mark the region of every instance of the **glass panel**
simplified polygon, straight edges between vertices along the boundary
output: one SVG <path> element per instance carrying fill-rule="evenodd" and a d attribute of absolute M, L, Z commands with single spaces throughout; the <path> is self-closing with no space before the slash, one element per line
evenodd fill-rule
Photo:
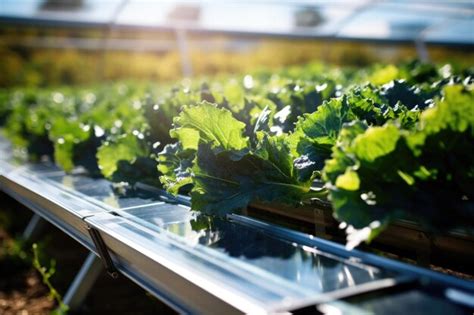
<path fill-rule="evenodd" d="M 146 191 L 132 190 L 124 194 L 117 194 L 106 179 L 94 179 L 81 175 L 54 175 L 46 176 L 33 172 L 23 172 L 25 177 L 35 189 L 42 190 L 43 195 L 56 200 L 75 211 L 88 211 L 115 210 L 120 217 L 114 216 L 121 227 L 120 235 L 128 235 L 126 239 L 141 238 L 140 244 L 148 244 L 150 251 L 165 255 L 172 247 L 175 262 L 200 271 L 212 277 L 213 281 L 222 281 L 239 288 L 239 292 L 252 289 L 251 297 L 275 302 L 287 297 L 301 299 L 381 279 L 394 277 L 396 274 L 329 254 L 314 248 L 300 245 L 283 238 L 271 236 L 260 230 L 226 219 L 199 214 L 182 205 L 168 204 L 160 201 L 160 196 Z M 106 221 L 114 231 L 119 226 Z"/>
<path fill-rule="evenodd" d="M 67 189 L 76 191 L 92 197 L 93 196 L 103 196 L 105 197 L 114 194 L 111 184 L 107 180 L 101 179 L 94 179 L 86 176 L 80 175 L 59 175 L 57 176 L 49 176 L 48 179 L 52 181 L 56 184 L 62 186 Z"/>
<path fill-rule="evenodd" d="M 120 4 L 122 0 L 109 0 L 105 1 L 97 0 L 59 1 L 37 0 L 2 0 L 0 3 L 0 16 L 41 19 L 55 21 L 90 23 L 108 23 L 111 19 L 115 11 Z"/>
<path fill-rule="evenodd" d="M 454 43 L 459 43 L 474 44 L 474 15 L 468 19 L 460 20 L 450 20 L 443 23 L 438 27 L 431 29 L 427 34 L 425 40 L 429 42 Z"/>
<path fill-rule="evenodd" d="M 366 0 L 352 1 L 348 0 L 332 1 L 300 1 L 296 3 L 289 0 L 259 1 L 208 1 L 190 0 L 182 2 L 166 0 L 153 2 L 145 0 L 132 0 L 125 2 L 121 0 L 82 0 L 62 3 L 58 1 L 38 0 L 2 0 L 0 4 L 0 16 L 49 20 L 64 23 L 78 22 L 83 23 L 110 23 L 115 14 L 119 13 L 115 20 L 117 24 L 126 25 L 160 27 L 183 27 L 220 31 L 265 33 L 287 35 L 324 36 L 339 36 L 345 38 L 364 39 L 413 40 L 419 37 L 424 30 L 429 30 L 429 41 L 448 43 L 473 43 L 472 22 L 474 11 L 471 1 L 458 1 L 454 3 L 443 1 L 426 1 L 392 0 L 371 2 Z M 437 29 L 432 32 L 433 26 Z"/>
<path fill-rule="evenodd" d="M 262 32 L 287 34 L 298 33 L 327 35 L 335 31 L 342 20 L 351 14 L 352 10 L 357 9 L 367 1 L 338 1 L 334 3 L 328 2 L 300 1 L 296 4 L 290 1 L 229 1 L 225 2 L 219 1 L 187 1 L 183 3 L 172 1 L 162 1 L 152 4 L 142 0 L 131 0 L 117 18 L 117 24 L 156 26 L 166 26 L 170 27 L 186 25 L 190 28 L 240 32 Z"/>
<path fill-rule="evenodd" d="M 58 187 L 50 184 L 44 180 L 45 176 L 40 173 L 26 172 L 17 172 L 15 171 L 8 175 L 9 179 L 18 184 L 27 188 L 43 197 L 53 201 L 69 211 L 73 211 L 79 216 L 90 214 L 91 211 L 101 211 L 103 208 L 92 206 L 83 195 L 78 196 L 67 192 L 63 189 L 58 189 Z"/>
<path fill-rule="evenodd" d="M 421 11 L 411 10 L 409 6 L 405 5 L 386 5 L 380 4 L 371 6 L 355 15 L 345 24 L 338 34 L 339 36 L 344 37 L 376 39 L 386 39 L 413 40 L 420 36 L 421 32 L 434 24 L 441 22 L 443 19 L 442 14 L 425 14 Z"/>
<path fill-rule="evenodd" d="M 19 17 L 33 17 L 38 8 L 40 4 L 40 0 L 20 0 L 22 1 L 14 0 L 2 0 L 0 3 L 0 16 Z"/>

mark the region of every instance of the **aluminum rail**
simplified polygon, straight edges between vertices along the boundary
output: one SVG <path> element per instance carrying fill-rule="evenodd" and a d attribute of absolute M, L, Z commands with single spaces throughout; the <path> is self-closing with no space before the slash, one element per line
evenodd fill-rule
<path fill-rule="evenodd" d="M 285 280 L 215 250 L 196 244 L 190 244 L 199 233 L 192 233 L 192 239 L 185 239 L 175 235 L 157 225 L 147 224 L 131 212 L 146 213 L 148 209 L 155 212 L 154 221 L 159 219 L 161 226 L 178 222 L 185 223 L 192 217 L 187 207 L 160 202 L 160 196 L 153 200 L 142 199 L 149 204 L 126 207 L 119 209 L 80 192 L 99 193 L 99 197 L 108 196 L 102 192 L 104 182 L 66 175 L 47 166 L 41 167 L 21 167 L 5 172 L 3 167 L 0 179 L 0 188 L 72 237 L 88 249 L 99 254 L 90 237 L 87 228 L 92 227 L 100 232 L 117 268 L 129 278 L 180 312 L 191 313 L 199 312 L 210 313 L 268 313 L 273 310 L 291 307 L 310 297 L 315 292 L 307 291 Z M 57 181 L 67 182 L 79 178 L 76 191 L 66 187 Z M 129 205 L 137 202 L 138 198 L 125 198 L 122 203 Z M 364 270 L 365 266 L 351 266 L 347 267 L 368 274 Z M 385 277 L 394 283 L 398 281 L 390 275 Z M 96 186 L 83 185 L 85 181 Z M 360 282 L 372 280 L 368 278 Z"/>
<path fill-rule="evenodd" d="M 0 189 L 16 199 L 75 239 L 84 246 L 104 259 L 110 256 L 111 262 L 118 271 L 178 311 L 184 313 L 276 313 L 329 304 L 333 307 L 363 311 L 352 304 L 353 297 L 405 287 L 420 291 L 431 298 L 428 288 L 434 287 L 441 288 L 442 296 L 435 297 L 456 313 L 466 313 L 474 296 L 473 283 L 358 251 L 349 251 L 337 244 L 246 217 L 232 215 L 227 218 L 216 218 L 198 215 L 189 209 L 186 198 L 173 199 L 157 189 L 141 189 L 125 194 L 117 194 L 106 180 L 88 178 L 82 174 L 68 175 L 51 165 L 36 165 L 16 166 L 5 160 L 7 155 L 0 142 Z M 98 246 L 91 237 L 91 228 L 104 244 Z"/>

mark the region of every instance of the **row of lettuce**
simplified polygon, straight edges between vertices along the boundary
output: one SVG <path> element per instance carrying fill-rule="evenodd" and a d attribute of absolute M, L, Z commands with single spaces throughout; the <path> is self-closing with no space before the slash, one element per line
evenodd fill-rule
<path fill-rule="evenodd" d="M 125 83 L 88 88 L 24 89 L 0 93 L 0 120 L 4 133 L 14 144 L 16 155 L 34 161 L 50 159 L 67 171 L 83 166 L 91 176 L 103 176 L 115 182 L 144 183 L 164 188 L 174 194 L 190 194 L 193 210 L 221 215 L 242 209 L 252 203 L 260 202 L 293 205 L 331 203 L 336 218 L 358 239 L 371 239 L 395 219 L 415 220 L 433 232 L 443 232 L 456 228 L 472 231 L 474 219 L 474 69 L 453 69 L 450 65 L 439 66 L 417 62 L 398 65 L 375 66 L 365 69 L 346 69 L 327 67 L 315 64 L 287 68 L 277 72 L 261 72 L 239 76 L 185 81 L 178 84 L 158 86 L 144 83 Z"/>

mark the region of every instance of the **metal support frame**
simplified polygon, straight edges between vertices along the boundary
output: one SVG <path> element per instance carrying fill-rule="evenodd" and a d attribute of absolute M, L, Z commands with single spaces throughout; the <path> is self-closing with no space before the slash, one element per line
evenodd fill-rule
<path fill-rule="evenodd" d="M 102 270 L 102 264 L 105 259 L 109 267 L 114 267 L 113 262 L 121 273 L 166 303 L 182 312 L 197 313 L 213 312 L 226 313 L 286 312 L 298 307 L 302 307 L 335 299 L 341 299 L 361 293 L 383 290 L 408 282 L 416 282 L 425 287 L 432 284 L 444 289 L 449 287 L 454 302 L 468 305 L 463 301 L 472 298 L 473 287 L 472 283 L 356 250 L 349 251 L 343 246 L 302 233 L 290 230 L 257 220 L 237 215 L 230 215 L 226 218 L 234 224 L 239 224 L 261 231 L 270 237 L 279 238 L 306 248 L 324 252 L 332 256 L 337 256 L 354 264 L 364 264 L 394 272 L 397 276 L 388 276 L 383 279 L 369 284 L 359 284 L 353 288 L 336 290 L 332 293 L 316 294 L 307 298 L 298 294 L 298 299 L 289 304 L 285 301 L 270 303 L 266 302 L 267 293 L 255 298 L 241 289 L 252 287 L 258 292 L 273 292 L 283 297 L 278 290 L 273 291 L 273 287 L 285 283 L 254 271 L 253 267 L 229 259 L 229 267 L 218 270 L 222 263 L 220 255 L 216 255 L 216 261 L 209 259 L 207 254 L 216 249 L 197 249 L 172 237 L 160 229 L 156 231 L 139 222 L 135 222 L 120 215 L 121 211 L 115 212 L 101 211 L 91 214 L 92 209 L 96 207 L 95 203 L 86 204 L 87 195 L 75 194 L 64 200 L 58 197 L 63 194 L 53 194 L 51 189 L 45 189 L 33 194 L 40 187 L 48 188 L 49 183 L 38 176 L 34 182 L 29 181 L 30 176 L 12 175 L 1 179 L 2 189 L 43 217 L 80 241 L 79 233 L 91 233 L 87 242 L 81 243 L 95 253 L 90 253 L 65 295 L 64 301 L 72 311 L 80 309 Z M 75 212 L 68 208 L 68 204 L 76 204 L 81 199 L 85 199 L 83 209 L 90 209 L 86 212 Z M 220 281 L 220 275 L 229 272 L 236 276 L 230 277 L 228 282 Z M 189 203 L 188 197 L 181 197 L 180 206 Z M 66 189 L 55 185 L 50 188 L 62 190 Z M 182 258 L 185 265 L 174 260 Z M 293 286 L 289 286 L 289 292 L 300 292 L 293 290 Z M 149 188 L 161 195 L 161 190 Z M 253 277 L 259 277 L 261 281 L 255 281 Z M 273 281 L 268 285 L 267 280 Z M 202 267 L 194 269 L 198 265 Z M 235 267 L 239 267 L 237 273 Z"/>
<path fill-rule="evenodd" d="M 429 33 L 433 31 L 434 30 L 441 28 L 449 24 L 450 22 L 449 18 L 437 24 L 428 26 L 423 29 L 418 35 L 415 39 L 414 43 L 417 55 L 417 56 L 421 61 L 425 62 L 429 62 L 430 60 L 429 51 L 427 45 L 426 39 Z"/>
<path fill-rule="evenodd" d="M 187 40 L 186 31 L 183 29 L 176 29 L 176 38 L 181 60 L 182 72 L 184 77 L 189 77 L 191 76 L 193 72 L 192 67 L 189 48 Z"/>
<path fill-rule="evenodd" d="M 88 255 L 81 268 L 74 279 L 64 297 L 64 303 L 68 306 L 70 311 L 74 311 L 79 309 L 99 276 L 103 272 L 103 267 L 100 258 L 93 253 L 91 251 Z"/>
<path fill-rule="evenodd" d="M 422 39 L 418 39 L 415 41 L 415 45 L 417 53 L 419 59 L 424 62 L 428 62 L 430 60 L 428 51 L 427 47 L 425 43 Z"/>
<path fill-rule="evenodd" d="M 46 224 L 45 220 L 41 218 L 41 216 L 35 213 L 30 220 L 28 224 L 22 234 L 22 238 L 25 239 L 30 239 L 35 240 L 38 236 L 43 230 Z"/>
<path fill-rule="evenodd" d="M 113 29 L 117 19 L 122 11 L 126 6 L 129 0 L 122 0 L 114 10 L 110 19 L 104 26 L 102 30 L 101 47 L 100 51 L 101 55 L 101 60 L 97 67 L 97 71 L 99 78 L 105 79 L 106 61 L 106 55 L 108 48 L 109 44 L 109 40 L 111 36 Z"/>
<path fill-rule="evenodd" d="M 89 253 L 83 264 L 68 289 L 64 297 L 64 303 L 68 306 L 70 311 L 74 311 L 79 309 L 99 276 L 103 270 L 103 265 L 101 259 L 92 252 Z M 47 221 L 45 220 L 39 215 L 35 213 L 30 220 L 22 235 L 24 239 L 35 240 L 44 229 L 46 225 Z"/>

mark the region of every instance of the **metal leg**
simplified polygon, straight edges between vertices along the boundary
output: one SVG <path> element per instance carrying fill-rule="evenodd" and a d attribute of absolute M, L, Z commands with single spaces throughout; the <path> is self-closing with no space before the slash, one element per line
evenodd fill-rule
<path fill-rule="evenodd" d="M 183 75 L 186 77 L 190 77 L 193 73 L 191 60 L 190 55 L 190 53 L 187 40 L 186 31 L 183 29 L 177 29 L 176 32 L 176 36 L 181 62 Z"/>
<path fill-rule="evenodd" d="M 87 257 L 80 270 L 73 281 L 64 297 L 64 303 L 68 306 L 70 311 L 75 311 L 80 307 L 87 296 L 98 277 L 103 270 L 103 266 L 98 256 L 91 252 Z"/>
<path fill-rule="evenodd" d="M 38 214 L 34 214 L 32 218 L 30 220 L 22 235 L 23 239 L 33 240 L 36 239 L 46 225 L 46 221 L 41 218 Z"/>
<path fill-rule="evenodd" d="M 424 41 L 420 38 L 415 41 L 415 45 L 417 53 L 419 59 L 424 62 L 428 62 L 430 58 L 429 59 L 429 55 L 427 47 Z"/>

